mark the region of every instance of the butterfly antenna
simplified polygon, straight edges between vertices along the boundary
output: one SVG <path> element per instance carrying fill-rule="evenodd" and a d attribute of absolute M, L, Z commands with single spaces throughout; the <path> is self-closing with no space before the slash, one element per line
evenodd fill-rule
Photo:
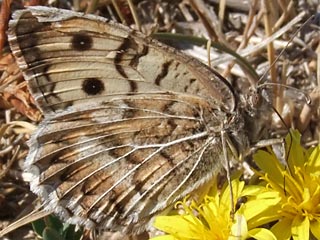
<path fill-rule="evenodd" d="M 293 40 L 301 30 L 303 28 L 312 21 L 317 19 L 316 15 L 312 15 L 312 16 L 308 18 L 308 20 L 303 23 L 295 32 L 283 49 L 281 50 L 279 54 L 276 58 L 268 68 L 263 74 L 260 78 L 257 85 L 259 85 L 260 81 L 261 83 L 265 77 L 270 70 L 275 64 L 283 54 L 286 50 Z"/>
<path fill-rule="evenodd" d="M 258 82 L 262 82 L 266 75 L 270 70 L 283 54 L 286 49 L 287 49 L 289 45 L 297 35 L 305 26 L 311 22 L 317 21 L 320 15 L 313 15 L 306 20 L 295 32 L 284 48 L 282 49 L 280 53 L 269 67 L 260 78 Z M 305 101 L 308 105 L 311 104 L 311 99 L 309 95 L 301 90 L 296 88 L 279 83 L 274 83 L 266 82 L 261 84 L 257 84 L 257 89 L 260 89 L 275 86 L 280 86 L 284 88 L 289 89 L 300 94 L 304 97 Z M 291 133 L 290 133 L 288 125 L 287 125 L 282 117 L 275 107 L 268 101 L 267 100 L 268 103 L 279 118 L 283 125 L 287 130 L 292 140 L 292 138 Z M 289 151 L 286 158 L 286 162 L 287 162 L 290 151 L 289 149 Z"/>
<path fill-rule="evenodd" d="M 296 88 L 279 83 L 273 83 L 267 82 L 260 84 L 263 80 L 267 74 L 280 58 L 286 50 L 293 40 L 301 30 L 303 28 L 308 24 L 315 19 L 315 15 L 310 16 L 308 20 L 303 23 L 295 32 L 286 45 L 280 52 L 279 54 L 268 68 L 263 74 L 260 78 L 257 84 L 257 89 L 261 88 L 260 89 L 268 87 L 277 86 L 281 86 L 281 87 L 289 89 L 303 95 L 304 98 L 307 104 L 311 104 L 311 99 L 309 95 L 303 92 L 303 91 Z M 285 162 L 287 163 L 289 158 L 291 150 L 292 142 L 292 136 L 288 126 L 285 122 L 281 115 L 273 105 L 269 102 L 268 102 L 273 110 L 279 118 L 283 125 L 287 130 L 290 137 L 290 144 L 288 149 L 288 153 L 286 150 Z M 285 177 L 283 180 L 284 188 L 285 190 Z M 288 167 L 288 168 L 291 173 L 291 169 Z M 286 164 L 285 168 L 286 166 L 287 168 L 288 164 Z"/>

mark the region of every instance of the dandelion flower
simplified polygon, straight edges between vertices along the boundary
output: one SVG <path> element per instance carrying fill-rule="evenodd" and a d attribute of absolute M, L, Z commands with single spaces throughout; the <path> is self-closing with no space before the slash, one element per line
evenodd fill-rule
<path fill-rule="evenodd" d="M 248 229 L 247 221 L 244 215 L 244 210 L 241 206 L 234 216 L 234 221 L 230 215 L 231 210 L 230 195 L 230 187 L 226 185 L 220 192 L 215 186 L 205 198 L 202 204 L 197 205 L 195 201 L 191 201 L 191 204 L 187 205 L 187 197 L 182 202 L 178 202 L 183 208 L 186 214 L 167 216 L 158 216 L 155 221 L 154 226 L 159 229 L 168 234 L 169 235 L 159 236 L 152 239 L 154 240 L 213 240 L 218 239 L 239 240 L 251 237 L 257 239 L 264 239 L 269 240 L 275 238 L 271 232 L 265 229 Z M 237 199 L 241 196 L 244 191 L 244 182 L 238 179 L 232 180 L 232 186 L 234 198 Z"/>
<path fill-rule="evenodd" d="M 274 152 L 270 149 L 267 151 L 258 151 L 254 158 L 260 169 L 264 171 L 262 179 L 266 182 L 266 186 L 270 193 L 276 193 L 280 196 L 281 200 L 278 204 L 273 205 L 269 204 L 268 210 L 264 212 L 260 212 L 251 223 L 254 225 L 277 221 L 272 227 L 271 230 L 278 239 L 294 239 L 310 240 L 310 231 L 315 238 L 320 239 L 320 145 L 315 148 L 307 150 L 300 145 L 300 136 L 297 131 L 293 131 L 291 135 L 286 137 L 286 154 L 287 152 L 286 166 L 280 163 Z"/>

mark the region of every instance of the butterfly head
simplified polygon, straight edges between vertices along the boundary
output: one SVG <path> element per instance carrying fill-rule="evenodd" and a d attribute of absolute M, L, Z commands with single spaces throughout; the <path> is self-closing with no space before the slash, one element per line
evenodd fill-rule
<path fill-rule="evenodd" d="M 266 137 L 268 133 L 267 132 L 268 127 L 270 124 L 273 109 L 271 99 L 271 93 L 263 87 L 257 86 L 259 87 L 249 87 L 248 92 L 240 96 L 240 101 L 239 105 L 241 113 L 244 118 L 244 127 L 247 135 L 249 139 L 250 145 Z"/>

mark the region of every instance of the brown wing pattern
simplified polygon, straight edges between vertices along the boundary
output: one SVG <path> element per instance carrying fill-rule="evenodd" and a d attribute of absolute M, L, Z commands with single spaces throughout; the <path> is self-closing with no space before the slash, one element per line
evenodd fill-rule
<path fill-rule="evenodd" d="M 221 149 L 220 132 L 224 129 L 228 129 L 228 120 L 236 108 L 236 101 L 229 84 L 213 71 L 198 61 L 125 27 L 102 18 L 64 10 L 38 7 L 16 12 L 10 24 L 9 39 L 12 50 L 24 72 L 30 88 L 40 108 L 44 111 L 45 119 L 30 140 L 30 150 L 25 168 L 35 176 L 30 188 L 46 202 L 47 208 L 53 210 L 69 222 L 116 231 L 137 232 L 143 230 L 153 215 L 209 180 L 220 166 L 221 158 Z"/>

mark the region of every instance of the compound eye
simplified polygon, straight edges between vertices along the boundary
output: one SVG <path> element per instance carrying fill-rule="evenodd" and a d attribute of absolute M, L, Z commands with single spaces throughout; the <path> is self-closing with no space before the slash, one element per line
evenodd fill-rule
<path fill-rule="evenodd" d="M 258 107 L 261 103 L 261 95 L 257 92 L 253 92 L 255 93 L 252 93 L 249 99 L 250 103 L 250 105 L 254 108 Z"/>

